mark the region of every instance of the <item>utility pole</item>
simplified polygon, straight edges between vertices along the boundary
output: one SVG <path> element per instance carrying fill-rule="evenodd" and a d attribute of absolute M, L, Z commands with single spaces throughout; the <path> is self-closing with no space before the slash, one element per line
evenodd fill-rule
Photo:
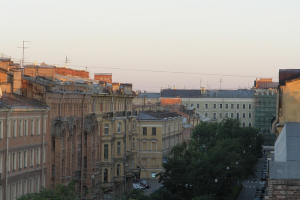
<path fill-rule="evenodd" d="M 220 81 L 220 89 L 221 91 L 221 86 L 222 82 L 223 82 L 221 78 L 220 79 L 219 83 Z"/>
<path fill-rule="evenodd" d="M 25 42 L 31 42 L 29 41 L 23 41 L 23 46 L 21 47 L 16 47 L 18 48 L 22 48 L 22 59 L 21 68 L 23 68 L 24 64 L 24 58 L 25 60 L 24 55 L 24 50 L 30 47 L 25 47 Z"/>

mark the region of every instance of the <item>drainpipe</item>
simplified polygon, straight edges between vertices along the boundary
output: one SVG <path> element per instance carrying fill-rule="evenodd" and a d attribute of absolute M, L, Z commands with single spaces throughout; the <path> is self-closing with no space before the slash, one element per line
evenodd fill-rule
<path fill-rule="evenodd" d="M 81 129 L 82 127 L 81 142 L 81 184 L 80 186 L 81 196 L 83 199 L 83 176 L 84 160 L 84 150 L 83 152 L 84 148 L 84 108 L 85 94 L 83 94 L 82 101 L 82 125 Z"/>
<path fill-rule="evenodd" d="M 42 163 L 41 161 L 42 169 L 42 185 L 44 182 L 44 165 L 45 149 L 44 145 L 45 137 L 46 133 L 44 133 L 44 126 L 45 126 L 44 122 L 45 118 L 45 114 L 49 112 L 49 110 L 51 109 L 47 108 L 44 113 L 42 119 Z M 43 186 L 46 188 L 46 185 Z"/>
<path fill-rule="evenodd" d="M 6 173 L 5 180 L 5 195 L 4 199 L 7 199 L 8 190 L 7 192 L 8 186 L 7 188 L 8 184 L 8 166 L 9 164 L 8 159 L 9 143 L 8 135 L 9 135 L 8 131 L 9 129 L 9 116 L 11 113 L 13 109 L 11 107 L 8 113 L 7 112 L 6 121 L 6 155 L 5 160 L 6 164 L 5 175 Z"/>
<path fill-rule="evenodd" d="M 124 180 L 125 182 L 124 191 L 126 191 L 126 154 L 127 156 L 126 152 L 127 148 L 126 150 L 126 143 L 127 137 L 126 139 L 127 133 L 126 135 L 127 129 L 127 96 L 125 99 L 125 136 L 124 147 L 125 151 L 124 153 L 125 157 L 124 162 L 124 170 L 125 180 Z"/>

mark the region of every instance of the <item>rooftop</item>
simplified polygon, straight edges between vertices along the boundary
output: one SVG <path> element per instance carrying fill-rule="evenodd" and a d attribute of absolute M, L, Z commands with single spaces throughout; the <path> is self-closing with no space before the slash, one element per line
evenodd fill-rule
<path fill-rule="evenodd" d="M 19 95 L 6 93 L 3 93 L 1 98 L 0 99 L 0 108 L 6 108 L 10 107 L 19 108 L 47 108 L 49 107 L 45 104 L 39 101 L 37 101 L 33 99 L 24 97 Z"/>
<path fill-rule="evenodd" d="M 159 98 L 160 97 L 160 93 L 141 93 L 139 94 L 138 94 L 137 98 L 145 98 L 143 97 L 148 98 Z"/>
<path fill-rule="evenodd" d="M 182 116 L 176 113 L 177 112 L 160 111 L 155 112 L 151 111 L 147 111 L 145 112 L 139 112 L 138 117 L 139 120 L 162 120 L 170 117 L 174 118 L 172 117 L 180 117 Z"/>

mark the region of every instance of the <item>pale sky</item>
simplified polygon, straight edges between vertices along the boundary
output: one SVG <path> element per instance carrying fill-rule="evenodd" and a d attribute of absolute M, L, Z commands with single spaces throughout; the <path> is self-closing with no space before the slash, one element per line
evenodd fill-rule
<path fill-rule="evenodd" d="M 29 63 L 36 61 L 63 66 L 66 54 L 71 62 L 68 67 L 76 69 L 89 69 L 91 79 L 94 73 L 113 73 L 113 82 L 132 83 L 134 90 L 145 90 L 149 92 L 159 92 L 161 87 L 165 88 L 169 86 L 184 89 L 197 89 L 201 86 L 216 89 L 220 88 L 220 79 L 222 79 L 222 89 L 234 89 L 251 87 L 256 77 L 268 78 L 275 77 L 274 81 L 278 81 L 278 70 L 285 68 L 299 68 L 300 58 L 300 0 L 294 0 L 285 1 L 279 0 L 109 0 L 15 0 L 3 0 L 0 4 L 1 31 L 0 36 L 0 52 L 18 59 L 22 58 L 22 44 L 22 40 L 31 41 L 25 45 L 30 48 L 25 50 L 25 61 Z M 169 73 L 156 71 L 179 72 L 185 73 Z"/>

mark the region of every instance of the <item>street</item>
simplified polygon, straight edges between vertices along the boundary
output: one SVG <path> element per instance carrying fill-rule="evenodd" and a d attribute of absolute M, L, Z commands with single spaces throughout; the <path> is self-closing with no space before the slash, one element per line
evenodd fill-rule
<path fill-rule="evenodd" d="M 261 173 L 265 163 L 266 158 L 267 160 L 267 155 L 270 151 L 266 149 L 264 150 L 266 151 L 262 158 L 259 158 L 256 165 L 256 170 L 255 175 L 253 178 L 243 182 L 243 188 L 238 198 L 238 200 L 253 200 L 254 196 L 255 196 L 256 188 L 259 184 L 260 183 L 264 182 L 265 181 L 261 181 Z M 267 189 L 264 194 L 264 196 L 267 196 Z"/>

